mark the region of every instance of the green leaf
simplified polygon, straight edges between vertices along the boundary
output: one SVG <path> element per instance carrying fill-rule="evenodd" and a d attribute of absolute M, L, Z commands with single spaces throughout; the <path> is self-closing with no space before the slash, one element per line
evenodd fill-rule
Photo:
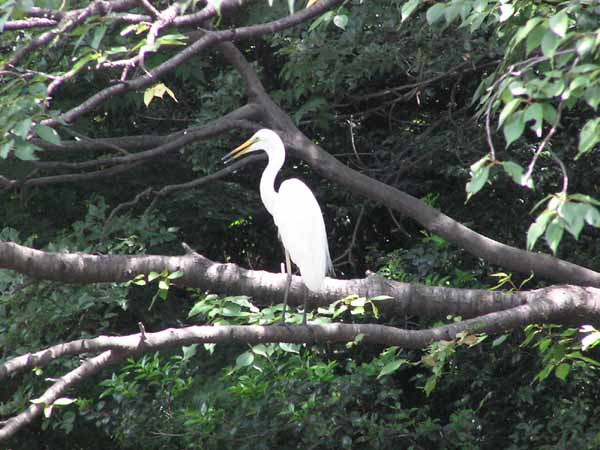
<path fill-rule="evenodd" d="M 75 402 L 77 400 L 73 398 L 62 397 L 64 398 L 60 398 L 56 399 L 53 403 L 53 406 L 64 406 L 69 405 Z"/>
<path fill-rule="evenodd" d="M 600 213 L 597 208 L 594 207 L 590 205 L 586 205 L 587 207 L 586 213 L 584 217 L 585 222 L 592 226 L 596 227 L 600 227 Z"/>
<path fill-rule="evenodd" d="M 487 181 L 489 177 L 489 166 L 485 166 L 476 172 L 472 174 L 471 180 L 467 183 L 466 187 L 467 195 L 468 193 L 467 200 L 473 195 L 481 190 Z"/>
<path fill-rule="evenodd" d="M 534 49 L 538 48 L 545 34 L 547 29 L 545 24 L 540 24 L 531 31 L 527 37 L 526 44 L 526 55 L 529 55 Z"/>
<path fill-rule="evenodd" d="M 505 121 L 518 107 L 524 100 L 520 98 L 514 98 L 508 102 L 504 107 L 499 117 L 499 121 L 498 128 L 500 128 Z"/>
<path fill-rule="evenodd" d="M 300 346 L 298 344 L 286 343 L 280 343 L 279 346 L 283 351 L 291 353 L 295 353 L 298 354 Z"/>
<path fill-rule="evenodd" d="M 165 290 L 165 291 L 169 289 L 169 285 L 167 281 L 163 279 L 162 278 L 159 282 L 158 286 L 159 290 Z"/>
<path fill-rule="evenodd" d="M 537 222 L 533 222 L 530 226 L 527 233 L 527 249 L 532 250 L 535 244 L 539 238 L 544 232 L 547 226 Z"/>
<path fill-rule="evenodd" d="M 236 360 L 235 366 L 239 368 L 240 367 L 245 367 L 251 365 L 254 361 L 254 354 L 250 351 L 246 351 L 237 357 Z"/>
<path fill-rule="evenodd" d="M 496 347 L 500 345 L 506 341 L 508 337 L 507 333 L 506 335 L 502 335 L 495 339 L 492 343 L 492 347 Z"/>
<path fill-rule="evenodd" d="M 526 123 L 534 119 L 534 123 L 531 129 L 535 133 L 538 138 L 542 136 L 542 129 L 544 113 L 544 110 L 542 105 L 538 103 L 533 103 L 527 107 L 524 111 L 524 120 Z"/>
<path fill-rule="evenodd" d="M 377 378 L 378 379 L 382 377 L 390 374 L 398 370 L 401 366 L 407 362 L 405 359 L 397 359 L 386 364 L 381 370 Z"/>
<path fill-rule="evenodd" d="M 551 58 L 553 57 L 558 47 L 561 42 L 561 38 L 556 35 L 552 30 L 548 30 L 544 35 L 541 42 L 541 48 L 542 52 L 546 57 Z"/>
<path fill-rule="evenodd" d="M 515 46 L 517 45 L 529 35 L 529 33 L 543 20 L 539 17 L 533 17 L 527 21 L 524 27 L 520 27 L 513 39 L 512 45 Z"/>
<path fill-rule="evenodd" d="M 519 111 L 510 117 L 505 124 L 503 128 L 503 132 L 506 142 L 506 147 L 508 147 L 521 136 L 524 130 L 525 124 L 523 112 Z"/>
<path fill-rule="evenodd" d="M 584 93 L 584 99 L 589 105 L 592 109 L 596 110 L 600 101 L 600 86 L 596 85 L 587 88 Z"/>
<path fill-rule="evenodd" d="M 443 17 L 445 9 L 446 9 L 446 5 L 442 3 L 437 3 L 428 9 L 426 16 L 426 20 L 430 25 L 435 23 L 439 21 Z"/>
<path fill-rule="evenodd" d="M 32 119 L 28 117 L 24 119 L 17 123 L 17 124 L 12 130 L 13 133 L 18 136 L 24 139 L 26 138 L 31 128 L 32 123 Z"/>
<path fill-rule="evenodd" d="M 189 346 L 182 346 L 183 360 L 186 361 L 190 359 L 196 355 L 197 351 L 198 344 L 193 344 Z"/>
<path fill-rule="evenodd" d="M 444 12 L 444 16 L 447 24 L 451 24 L 461 13 L 463 6 L 462 4 L 458 3 L 452 3 L 448 4 Z"/>
<path fill-rule="evenodd" d="M 17 158 L 26 161 L 32 160 L 36 160 L 35 151 L 38 149 L 32 145 L 25 143 L 21 143 L 15 147 L 14 154 Z"/>
<path fill-rule="evenodd" d="M 584 219 L 587 211 L 588 205 L 577 203 L 569 202 L 562 205 L 559 209 L 559 213 L 563 218 L 566 223 L 567 230 L 573 235 L 575 239 L 578 239 L 580 233 L 584 225 Z"/>
<path fill-rule="evenodd" d="M 562 38 L 564 38 L 568 27 L 569 21 L 568 15 L 563 11 L 562 11 L 552 16 L 549 20 L 549 25 L 550 29 L 557 35 Z"/>
<path fill-rule="evenodd" d="M 103 25 L 98 27 L 94 30 L 94 35 L 92 41 L 90 45 L 93 49 L 97 50 L 104 36 L 107 29 L 107 25 Z"/>
<path fill-rule="evenodd" d="M 12 149 L 14 144 L 14 141 L 15 140 L 11 139 L 6 142 L 0 145 L 0 158 L 5 159 L 6 159 L 9 154 L 11 149 Z"/>
<path fill-rule="evenodd" d="M 180 278 L 184 275 L 182 271 L 177 271 L 170 273 L 167 278 L 170 280 L 172 280 Z"/>
<path fill-rule="evenodd" d="M 193 306 L 189 312 L 187 317 L 190 318 L 199 314 L 204 313 L 206 312 L 207 308 L 212 310 L 212 306 L 206 305 L 207 304 L 203 302 L 205 301 L 200 301 Z"/>
<path fill-rule="evenodd" d="M 343 30 L 345 30 L 348 23 L 348 16 L 346 15 L 336 15 L 333 20 L 334 25 Z"/>
<path fill-rule="evenodd" d="M 556 253 L 559 244 L 562 238 L 564 231 L 564 226 L 558 219 L 554 219 L 549 225 L 546 229 L 545 235 L 545 239 L 548 245 L 554 254 Z"/>
<path fill-rule="evenodd" d="M 473 173 L 478 172 L 481 168 L 485 166 L 490 159 L 490 155 L 486 153 L 486 156 L 485 156 L 470 166 L 470 171 Z"/>
<path fill-rule="evenodd" d="M 534 223 L 530 227 L 528 231 L 527 244 L 527 249 L 531 250 L 535 244 L 537 240 L 544 232 L 550 219 L 555 217 L 556 213 L 552 210 L 546 209 L 539 215 Z M 551 196 L 547 196 L 542 202 L 550 197 Z"/>
<path fill-rule="evenodd" d="M 436 386 L 437 382 L 437 380 L 435 376 L 430 376 L 432 377 L 429 377 L 426 383 L 424 388 L 426 395 L 427 396 L 428 396 L 432 393 Z"/>
<path fill-rule="evenodd" d="M 595 38 L 591 36 L 586 36 L 576 42 L 576 50 L 579 55 L 582 56 L 586 54 L 592 50 L 595 46 Z"/>
<path fill-rule="evenodd" d="M 595 118 L 587 121 L 583 127 L 580 132 L 577 158 L 586 153 L 590 151 L 600 140 L 600 131 L 598 127 L 600 123 L 600 118 Z"/>
<path fill-rule="evenodd" d="M 42 139 L 52 144 L 56 145 L 60 145 L 61 140 L 57 132 L 52 128 L 42 124 L 38 124 L 34 128 L 35 133 Z"/>
<path fill-rule="evenodd" d="M 156 272 L 152 271 L 148 274 L 148 282 L 151 282 L 160 277 L 160 274 Z"/>
<path fill-rule="evenodd" d="M 514 181 L 520 185 L 530 187 L 528 188 L 533 188 L 533 182 L 531 178 L 526 180 L 524 177 L 524 171 L 523 167 L 516 163 L 512 161 L 507 161 L 502 163 L 503 168 L 506 172 Z"/>
<path fill-rule="evenodd" d="M 595 205 L 600 206 L 600 201 L 597 200 L 592 197 L 589 196 L 584 194 L 580 194 L 576 193 L 569 196 L 569 199 L 574 200 L 585 203 L 587 203 Z"/>
<path fill-rule="evenodd" d="M 419 5 L 421 0 L 409 0 L 408 2 L 404 3 L 401 9 L 401 22 L 403 22 L 410 17 L 410 16 L 415 10 Z"/>
<path fill-rule="evenodd" d="M 561 380 L 565 381 L 569 374 L 571 367 L 571 365 L 566 363 L 561 363 L 555 370 L 555 376 Z"/>
<path fill-rule="evenodd" d="M 266 345 L 262 344 L 258 344 L 252 347 L 252 349 L 253 353 L 257 355 L 262 356 L 266 358 L 270 358 L 269 357 L 272 353 Z"/>

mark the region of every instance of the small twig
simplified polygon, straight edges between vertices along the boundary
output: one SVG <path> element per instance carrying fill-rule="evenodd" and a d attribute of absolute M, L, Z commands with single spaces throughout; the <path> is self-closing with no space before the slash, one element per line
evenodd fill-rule
<path fill-rule="evenodd" d="M 562 194 L 566 194 L 568 190 L 568 187 L 569 179 L 566 167 L 560 158 L 558 158 L 554 152 L 550 152 L 551 155 L 554 160 L 559 166 L 563 174 L 563 181 Z"/>
<path fill-rule="evenodd" d="M 533 157 L 523 178 L 525 180 L 529 180 L 535 167 L 535 166 L 540 154 L 541 154 L 545 147 L 556 132 L 561 119 L 562 111 L 565 104 L 565 100 L 561 100 L 558 106 L 555 120 L 550 130 L 547 134 L 538 148 L 535 152 Z"/>
<path fill-rule="evenodd" d="M 391 216 L 392 220 L 398 229 L 400 231 L 409 238 L 412 238 L 412 235 L 408 232 L 405 229 L 395 216 L 392 209 L 388 208 L 387 207 L 388 212 Z"/>
<path fill-rule="evenodd" d="M 360 226 L 365 210 L 365 206 L 363 205 L 358 215 L 352 234 L 351 241 L 345 251 L 341 255 L 334 259 L 333 263 L 335 264 L 339 263 L 342 259 L 346 258 L 346 263 L 354 267 L 355 265 L 352 259 L 352 250 L 356 245 L 358 230 Z"/>
<path fill-rule="evenodd" d="M 153 17 L 158 18 L 162 15 L 161 14 L 148 0 L 136 0 L 147 10 L 148 10 Z"/>
<path fill-rule="evenodd" d="M 148 187 L 143 191 L 137 194 L 134 199 L 127 202 L 122 203 L 116 206 L 111 212 L 107 218 L 103 226 L 101 234 L 101 239 L 105 238 L 106 231 L 108 226 L 112 221 L 116 214 L 128 207 L 134 206 L 139 200 L 148 195 L 152 192 L 152 187 Z"/>

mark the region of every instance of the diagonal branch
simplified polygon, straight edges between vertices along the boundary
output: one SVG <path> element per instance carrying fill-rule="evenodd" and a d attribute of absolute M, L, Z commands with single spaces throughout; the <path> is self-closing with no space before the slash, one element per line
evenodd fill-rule
<path fill-rule="evenodd" d="M 343 0 L 322 0 L 314 7 L 300 11 L 292 15 L 263 24 L 219 31 L 208 32 L 201 38 L 146 74 L 127 82 L 123 82 L 106 88 L 98 92 L 77 106 L 59 116 L 59 120 L 71 123 L 79 117 L 95 109 L 112 97 L 123 94 L 128 91 L 144 88 L 155 82 L 160 78 L 178 67 L 204 49 L 225 41 L 234 41 L 260 37 L 266 34 L 274 33 L 295 26 L 319 15 L 325 11 L 340 4 Z M 51 126 L 57 124 L 58 119 L 47 119 L 41 123 Z"/>
<path fill-rule="evenodd" d="M 99 355 L 84 362 L 80 366 L 61 377 L 40 397 L 36 401 L 23 412 L 7 420 L 0 428 L 0 442 L 9 438 L 41 415 L 45 406 L 51 405 L 66 392 L 67 389 L 75 386 L 87 378 L 97 373 L 102 369 L 115 364 L 121 361 L 125 355 L 111 350 L 103 352 Z"/>
<path fill-rule="evenodd" d="M 402 191 L 352 169 L 338 160 L 312 141 L 298 129 L 288 114 L 277 105 L 264 89 L 252 91 L 256 94 L 255 102 L 262 107 L 266 125 L 278 130 L 291 154 L 305 161 L 326 178 L 347 187 L 356 193 L 382 204 L 415 220 L 428 230 L 439 235 L 448 241 L 464 249 L 475 256 L 483 258 L 489 263 L 498 264 L 509 270 L 527 274 L 533 272 L 538 277 L 559 282 L 600 287 L 600 273 L 592 270 L 545 254 L 529 252 L 504 244 L 474 231 L 414 197 Z M 249 73 L 244 79 L 260 80 L 250 64 L 242 65 L 238 63 L 234 67 Z M 234 48 L 237 58 L 244 58 L 240 51 Z"/>

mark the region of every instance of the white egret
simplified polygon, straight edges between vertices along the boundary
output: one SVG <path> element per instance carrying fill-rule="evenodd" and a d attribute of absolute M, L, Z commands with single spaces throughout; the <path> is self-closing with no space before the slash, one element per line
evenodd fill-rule
<path fill-rule="evenodd" d="M 285 150 L 283 142 L 275 132 L 269 129 L 261 129 L 241 145 L 222 158 L 226 163 L 248 153 L 261 150 L 267 153 L 268 163 L 262 175 L 260 183 L 260 193 L 263 204 L 272 216 L 278 229 L 280 238 L 285 249 L 287 279 L 281 323 L 285 323 L 285 316 L 288 294 L 291 281 L 291 269 L 290 258 L 299 269 L 304 283 L 310 291 L 320 291 L 327 273 L 334 273 L 330 256 L 325 225 L 320 207 L 312 192 L 301 180 L 294 178 L 282 182 L 278 192 L 274 188 L 275 179 L 285 160 Z M 305 297 L 303 320 L 306 325 L 307 302 Z"/>

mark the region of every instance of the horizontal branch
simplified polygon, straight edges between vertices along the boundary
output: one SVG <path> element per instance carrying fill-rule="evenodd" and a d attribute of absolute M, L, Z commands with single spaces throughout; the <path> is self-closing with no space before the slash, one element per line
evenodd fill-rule
<path fill-rule="evenodd" d="M 246 105 L 224 116 L 199 127 L 190 128 L 182 132 L 177 134 L 177 138 L 173 139 L 153 148 L 136 153 L 104 159 L 84 161 L 82 162 L 53 162 L 41 161 L 33 163 L 36 168 L 45 169 L 65 169 L 80 170 L 87 169 L 99 166 L 107 166 L 119 164 L 130 164 L 156 158 L 170 152 L 180 150 L 186 145 L 198 141 L 219 136 L 230 130 L 241 129 L 255 130 L 256 125 L 245 120 L 254 116 L 257 111 L 250 105 Z"/>
<path fill-rule="evenodd" d="M 88 182 L 94 180 L 110 177 L 134 169 L 144 162 L 140 162 L 118 165 L 107 169 L 103 169 L 91 172 L 58 175 L 27 179 L 22 181 L 0 177 L 0 187 L 7 189 L 13 188 L 18 186 L 21 187 L 25 186 L 38 187 L 57 184 L 67 183 Z"/>
<path fill-rule="evenodd" d="M 193 252 L 180 256 L 147 255 L 143 256 L 113 255 L 96 255 L 80 253 L 50 253 L 8 242 L 0 242 L 0 268 L 15 270 L 33 278 L 75 283 L 123 282 L 133 279 L 137 275 L 166 270 L 170 272 L 181 271 L 184 275 L 176 281 L 180 285 L 233 295 L 243 294 L 251 296 L 258 305 L 280 303 L 285 289 L 286 279 L 285 274 L 246 270 L 234 264 L 219 264 Z M 378 306 L 386 314 L 412 314 L 435 318 L 443 317 L 449 314 L 469 318 L 528 304 L 531 305 L 550 300 L 554 303 L 564 304 L 567 297 L 571 303 L 563 312 L 564 316 L 555 320 L 568 321 L 573 320 L 581 304 L 594 308 L 600 299 L 600 290 L 595 288 L 580 288 L 573 286 L 555 286 L 531 291 L 510 293 L 473 289 L 457 289 L 396 282 L 372 274 L 362 279 L 342 280 L 327 278 L 321 292 L 309 292 L 298 276 L 293 276 L 289 296 L 289 304 L 301 305 L 307 297 L 310 307 L 326 306 L 341 298 L 353 295 L 368 297 L 383 295 L 389 296 L 390 300 L 378 302 Z"/>

